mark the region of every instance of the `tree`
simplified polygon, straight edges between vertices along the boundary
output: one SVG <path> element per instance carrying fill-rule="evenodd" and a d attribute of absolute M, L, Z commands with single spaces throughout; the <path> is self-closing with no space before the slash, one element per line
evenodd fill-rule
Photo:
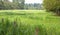
<path fill-rule="evenodd" d="M 13 0 L 13 2 L 17 4 L 20 9 L 24 9 L 24 4 L 25 0 Z"/>
<path fill-rule="evenodd" d="M 60 0 L 44 0 L 43 5 L 44 3 L 44 7 L 47 11 L 51 11 L 56 13 L 60 15 Z"/>
<path fill-rule="evenodd" d="M 10 9 L 24 9 L 24 4 L 25 0 L 13 0 L 13 2 L 9 2 L 9 0 L 0 0 L 0 10 L 3 9 L 7 9 L 5 10 Z"/>

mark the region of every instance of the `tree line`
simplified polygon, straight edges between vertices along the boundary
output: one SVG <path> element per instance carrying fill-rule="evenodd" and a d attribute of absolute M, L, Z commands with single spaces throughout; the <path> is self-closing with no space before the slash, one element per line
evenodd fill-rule
<path fill-rule="evenodd" d="M 16 9 L 20 9 L 33 10 L 38 10 L 42 9 L 42 4 L 37 3 L 31 4 L 25 4 L 25 0 L 12 0 L 12 2 L 11 2 L 8 0 L 0 0 L 0 10 L 11 10 Z"/>
<path fill-rule="evenodd" d="M 23 7 L 27 10 L 39 10 L 43 9 L 42 6 L 42 4 L 38 3 L 33 3 L 35 4 L 29 3 L 31 4 L 25 4 L 25 7 Z"/>
<path fill-rule="evenodd" d="M 24 9 L 24 0 L 22 1 L 18 1 L 14 2 L 15 0 L 12 2 L 11 2 L 7 0 L 6 1 L 0 0 L 0 10 L 4 10 L 13 9 Z M 17 4 L 17 2 L 18 2 L 18 3 Z M 19 3 L 20 2 L 22 3 Z"/>

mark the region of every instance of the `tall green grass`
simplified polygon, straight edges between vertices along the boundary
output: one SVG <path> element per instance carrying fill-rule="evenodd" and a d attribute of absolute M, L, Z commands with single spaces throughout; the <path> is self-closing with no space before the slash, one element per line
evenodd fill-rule
<path fill-rule="evenodd" d="M 16 17 L 11 23 L 10 20 L 7 18 L 1 18 L 0 21 L 0 35 L 43 35 L 47 34 L 45 30 L 46 29 L 41 26 L 43 25 L 35 25 L 33 26 L 29 24 L 23 23 L 20 21 L 19 23 Z"/>
<path fill-rule="evenodd" d="M 34 10 L 33 11 L 31 10 L 29 11 L 29 10 L 22 11 L 22 10 L 20 11 L 20 10 L 15 11 L 15 10 L 12 10 L 10 11 L 10 10 L 5 10 L 5 11 L 2 10 L 2 11 L 0 11 L 0 35 L 60 35 L 60 16 L 54 16 L 54 14 L 46 12 L 43 10 L 40 11 L 40 10 L 37 11 L 37 10 L 34 11 Z M 9 11 L 9 12 L 6 12 L 6 11 Z M 29 13 L 29 12 L 32 12 L 32 13 Z M 3 12 L 2 12 L 3 11 Z"/>

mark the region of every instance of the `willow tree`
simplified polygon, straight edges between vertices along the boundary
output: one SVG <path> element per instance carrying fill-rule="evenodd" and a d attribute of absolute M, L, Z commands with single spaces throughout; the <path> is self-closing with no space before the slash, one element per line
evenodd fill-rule
<path fill-rule="evenodd" d="M 43 1 L 44 7 L 47 11 L 51 11 L 56 13 L 60 15 L 60 0 L 45 0 Z"/>

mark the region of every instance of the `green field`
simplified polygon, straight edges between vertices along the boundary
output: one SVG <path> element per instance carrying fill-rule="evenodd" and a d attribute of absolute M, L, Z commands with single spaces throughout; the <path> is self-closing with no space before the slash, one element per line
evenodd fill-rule
<path fill-rule="evenodd" d="M 60 35 L 60 16 L 56 16 L 52 13 L 51 12 L 47 12 L 44 10 L 0 10 L 0 35 Z"/>

